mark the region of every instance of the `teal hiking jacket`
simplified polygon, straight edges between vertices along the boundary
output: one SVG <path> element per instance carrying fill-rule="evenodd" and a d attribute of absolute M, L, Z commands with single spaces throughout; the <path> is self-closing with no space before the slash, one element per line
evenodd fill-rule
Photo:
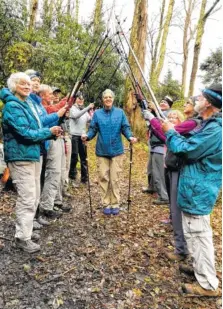
<path fill-rule="evenodd" d="M 0 91 L 0 98 L 5 105 L 3 109 L 2 116 L 3 116 L 2 123 L 4 139 L 4 157 L 6 162 L 19 161 L 40 161 L 40 142 L 53 136 L 52 135 L 49 128 L 39 128 L 38 122 L 28 104 L 19 100 L 15 95 L 5 88 Z"/>
<path fill-rule="evenodd" d="M 222 173 L 222 119 L 220 113 L 208 119 L 202 121 L 199 127 L 190 132 L 191 136 L 188 138 L 183 137 L 174 130 L 170 130 L 166 133 L 167 141 L 166 141 L 168 149 L 175 153 L 181 153 L 185 159 L 185 164 L 180 172 L 180 175 L 178 189 L 178 205 L 184 212 L 196 215 L 207 215 L 211 213 L 219 193 L 221 187 Z"/>

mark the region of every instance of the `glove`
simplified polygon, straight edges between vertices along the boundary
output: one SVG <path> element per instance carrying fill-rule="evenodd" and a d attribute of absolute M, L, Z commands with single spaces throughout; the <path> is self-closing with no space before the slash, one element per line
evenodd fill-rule
<path fill-rule="evenodd" d="M 148 110 L 144 110 L 143 113 L 143 115 L 144 119 L 150 121 L 154 118 L 156 117 Z"/>
<path fill-rule="evenodd" d="M 140 104 L 143 99 L 142 95 L 138 93 L 134 93 L 135 96 L 138 103 Z"/>

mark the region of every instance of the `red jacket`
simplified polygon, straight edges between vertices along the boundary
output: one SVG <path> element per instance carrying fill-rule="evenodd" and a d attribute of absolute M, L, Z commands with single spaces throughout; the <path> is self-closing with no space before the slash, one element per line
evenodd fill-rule
<path fill-rule="evenodd" d="M 53 105 L 49 105 L 42 100 L 42 104 L 46 110 L 48 114 L 57 112 L 63 107 L 64 107 L 67 101 L 67 98 L 66 97 L 64 98 L 58 103 Z"/>

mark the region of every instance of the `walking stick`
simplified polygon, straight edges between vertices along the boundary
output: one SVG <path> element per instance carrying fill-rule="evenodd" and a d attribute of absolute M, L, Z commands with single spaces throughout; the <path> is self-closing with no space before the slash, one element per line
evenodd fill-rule
<path fill-rule="evenodd" d="M 128 200 L 127 198 L 128 206 L 128 214 L 130 210 L 131 200 L 131 176 L 132 166 L 133 150 L 132 145 L 130 142 L 129 149 L 130 153 L 129 172 L 129 180 L 128 195 Z"/>
<path fill-rule="evenodd" d="M 92 202 L 91 197 L 90 183 L 89 170 L 88 161 L 87 146 L 88 145 L 84 144 L 84 148 L 86 157 L 86 161 L 87 177 L 88 186 L 89 198 L 90 213 L 90 217 L 93 218 Z"/>

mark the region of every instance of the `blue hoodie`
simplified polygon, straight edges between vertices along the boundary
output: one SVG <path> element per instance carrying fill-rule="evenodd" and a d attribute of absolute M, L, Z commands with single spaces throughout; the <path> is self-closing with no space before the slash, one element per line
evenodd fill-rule
<path fill-rule="evenodd" d="M 6 88 L 5 88 L 0 91 L 0 98 L 5 105 L 2 112 L 3 118 L 2 124 L 4 137 L 4 157 L 6 162 L 19 161 L 40 161 L 40 142 L 53 136 L 52 135 L 49 128 L 40 128 L 37 120 L 32 111 L 27 103 L 20 100 Z"/>

